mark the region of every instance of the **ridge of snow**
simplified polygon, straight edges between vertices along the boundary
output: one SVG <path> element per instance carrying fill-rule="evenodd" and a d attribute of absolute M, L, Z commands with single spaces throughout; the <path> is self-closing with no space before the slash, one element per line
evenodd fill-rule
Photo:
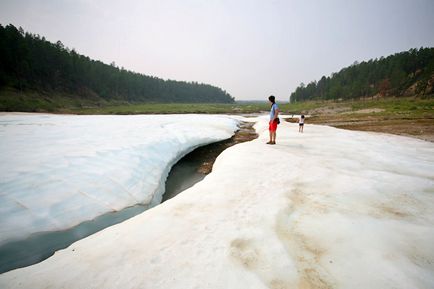
<path fill-rule="evenodd" d="M 165 181 L 172 165 L 185 155 L 199 146 L 231 137 L 237 128 L 237 119 L 225 116 L 197 115 L 146 115 L 124 116 L 90 116 L 35 114 L 1 114 L 0 119 L 0 244 L 11 240 L 24 238 L 36 232 L 66 229 L 107 212 L 119 210 L 138 203 L 155 205 L 161 202 Z"/>

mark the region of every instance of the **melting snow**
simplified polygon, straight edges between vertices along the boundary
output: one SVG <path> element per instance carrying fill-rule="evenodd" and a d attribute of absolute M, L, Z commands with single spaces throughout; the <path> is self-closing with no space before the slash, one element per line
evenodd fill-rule
<path fill-rule="evenodd" d="M 306 125 L 304 134 L 299 134 L 297 124 L 282 123 L 277 130 L 277 146 L 265 145 L 268 136 L 266 119 L 259 117 L 256 127 L 261 136 L 257 140 L 237 145 L 226 150 L 216 160 L 212 173 L 203 180 L 174 198 L 123 223 L 113 226 L 77 242 L 41 263 L 0 275 L 0 286 L 8 288 L 274 288 L 434 288 L 434 144 L 427 142 L 398 136 L 341 130 L 329 127 Z"/>
<path fill-rule="evenodd" d="M 5 114 L 0 116 L 0 243 L 13 239 L 23 238 L 34 232 L 65 229 L 109 211 L 114 211 L 139 203 L 155 205 L 161 201 L 161 197 L 164 192 L 164 183 L 171 165 L 188 152 L 201 145 L 229 138 L 237 128 L 237 121 L 231 118 L 222 116 L 190 115 L 102 116 L 45 115 L 37 114 Z"/>

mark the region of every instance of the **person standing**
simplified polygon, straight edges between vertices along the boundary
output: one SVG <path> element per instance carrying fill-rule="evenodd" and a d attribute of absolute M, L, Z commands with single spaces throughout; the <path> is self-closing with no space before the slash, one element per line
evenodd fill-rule
<path fill-rule="evenodd" d="M 278 106 L 275 101 L 275 98 L 272 94 L 268 99 L 271 104 L 270 115 L 269 128 L 270 140 L 266 143 L 272 145 L 276 144 L 276 133 L 278 122 L 278 118 L 279 110 Z"/>
<path fill-rule="evenodd" d="M 299 132 L 303 133 L 304 124 L 305 116 L 303 115 L 302 114 L 299 120 Z"/>

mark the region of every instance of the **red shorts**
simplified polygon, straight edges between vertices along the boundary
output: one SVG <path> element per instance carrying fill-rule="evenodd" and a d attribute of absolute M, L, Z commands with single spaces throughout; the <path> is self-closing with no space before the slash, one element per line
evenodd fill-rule
<path fill-rule="evenodd" d="M 270 121 L 269 124 L 269 131 L 274 132 L 277 130 L 277 121 Z"/>

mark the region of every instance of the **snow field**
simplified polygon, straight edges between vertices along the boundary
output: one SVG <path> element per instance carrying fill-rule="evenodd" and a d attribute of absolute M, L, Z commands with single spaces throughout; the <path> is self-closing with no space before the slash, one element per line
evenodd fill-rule
<path fill-rule="evenodd" d="M 65 229 L 110 211 L 115 211 L 139 203 L 155 205 L 159 203 L 164 192 L 164 183 L 171 166 L 185 154 L 202 145 L 231 137 L 237 128 L 237 123 L 235 119 L 223 116 L 184 115 L 108 116 L 89 116 L 26 114 L 2 114 L 0 118 L 0 244 L 11 240 L 24 238 L 35 232 Z"/>
<path fill-rule="evenodd" d="M 170 200 L 135 217 L 79 241 L 39 264 L 0 275 L 0 287 L 11 288 L 257 288 L 434 288 L 434 145 L 428 142 L 390 135 L 340 130 L 330 127 L 306 125 L 304 134 L 299 134 L 297 124 L 282 123 L 277 130 L 277 146 L 265 145 L 268 135 L 266 118 L 259 118 L 256 127 L 261 136 L 256 140 L 226 149 L 216 160 L 212 173 L 199 183 Z"/>

